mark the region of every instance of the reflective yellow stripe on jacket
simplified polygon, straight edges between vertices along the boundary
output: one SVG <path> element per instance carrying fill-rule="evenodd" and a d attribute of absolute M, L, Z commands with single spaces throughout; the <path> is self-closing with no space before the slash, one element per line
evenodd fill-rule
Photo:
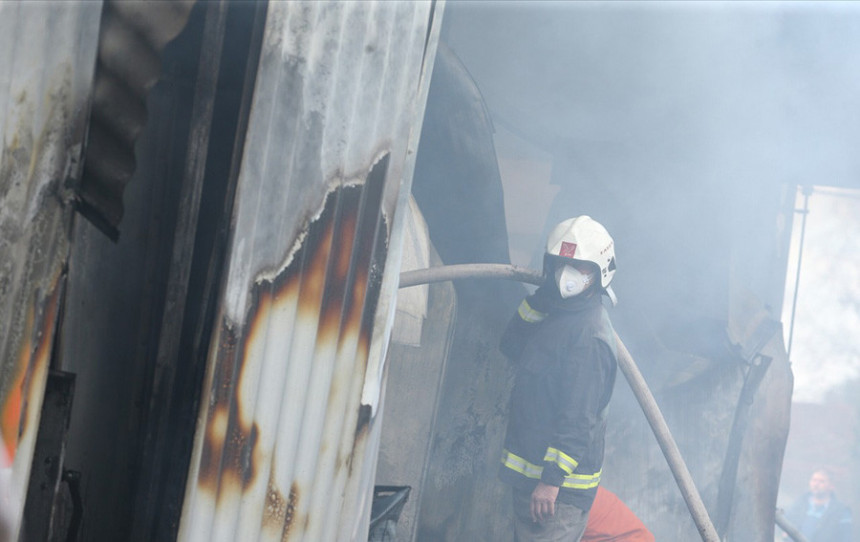
<path fill-rule="evenodd" d="M 518 311 L 520 318 L 527 323 L 535 323 L 543 321 L 546 318 L 547 314 L 533 309 L 529 304 L 526 299 L 523 299 L 519 306 Z"/>
<path fill-rule="evenodd" d="M 578 462 L 568 455 L 557 449 L 552 447 L 549 447 L 544 458 L 544 462 L 554 462 L 569 475 L 572 475 L 578 464 Z"/>
<path fill-rule="evenodd" d="M 536 479 L 540 479 L 543 467 L 531 463 L 507 450 L 504 450 L 502 460 L 504 466 L 529 478 Z M 561 487 L 576 489 L 589 489 L 599 486 L 602 470 L 594 474 L 569 474 L 565 477 Z"/>

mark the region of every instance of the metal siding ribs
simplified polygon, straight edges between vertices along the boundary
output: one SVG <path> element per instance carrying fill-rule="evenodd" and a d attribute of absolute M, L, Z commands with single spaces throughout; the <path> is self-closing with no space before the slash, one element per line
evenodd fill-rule
<path fill-rule="evenodd" d="M 435 53 L 435 39 L 425 48 L 432 6 L 425 2 L 270 2 L 235 202 L 226 276 L 216 329 L 211 345 L 178 540 L 341 540 L 366 538 L 378 436 L 375 421 L 380 393 L 366 401 L 368 380 L 378 379 L 393 312 L 399 265 L 399 210 L 406 201 L 425 99 L 428 73 L 424 61 Z"/>
<path fill-rule="evenodd" d="M 187 22 L 194 0 L 173 0 L 154 2 L 119 0 L 108 0 L 104 5 L 95 75 L 92 111 L 86 147 L 86 156 L 83 173 L 77 188 L 78 210 L 114 241 L 119 237 L 118 227 L 123 215 L 123 194 L 134 173 L 136 165 L 134 145 L 147 120 L 146 96 L 149 90 L 157 81 L 161 73 L 161 55 L 165 45 L 179 33 Z"/>

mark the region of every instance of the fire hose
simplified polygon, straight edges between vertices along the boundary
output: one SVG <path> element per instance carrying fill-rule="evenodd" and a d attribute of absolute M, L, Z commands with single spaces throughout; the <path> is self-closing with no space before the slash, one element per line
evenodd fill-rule
<path fill-rule="evenodd" d="M 719 542 L 719 537 L 675 441 L 649 388 L 631 355 L 616 333 L 618 363 L 649 423 L 703 541 L 708 542 Z M 462 264 L 435 267 L 404 272 L 400 275 L 399 287 L 403 288 L 423 284 L 463 279 L 489 278 L 514 280 L 540 286 L 543 280 L 541 273 L 531 269 L 504 264 Z"/>

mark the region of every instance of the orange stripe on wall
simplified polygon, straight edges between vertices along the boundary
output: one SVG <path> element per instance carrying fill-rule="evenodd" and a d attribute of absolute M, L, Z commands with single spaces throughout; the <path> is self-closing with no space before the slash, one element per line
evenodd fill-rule
<path fill-rule="evenodd" d="M 28 312 L 26 325 L 22 336 L 24 340 L 14 367 L 14 374 L 11 385 L 5 386 L 6 396 L 0 399 L 2 406 L 0 410 L 0 431 L 9 463 L 14 459 L 18 441 L 23 401 L 22 393 L 23 383 L 26 374 L 30 356 L 31 345 L 29 340 L 32 336 L 34 313 L 32 305 Z"/>

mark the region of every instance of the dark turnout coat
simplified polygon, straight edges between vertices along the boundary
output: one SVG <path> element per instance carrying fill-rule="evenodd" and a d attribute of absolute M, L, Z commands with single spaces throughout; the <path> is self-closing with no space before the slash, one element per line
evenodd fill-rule
<path fill-rule="evenodd" d="M 522 490 L 532 491 L 539 481 L 560 487 L 558 500 L 589 511 L 600 480 L 603 459 L 607 409 L 617 373 L 616 350 L 614 333 L 600 295 L 562 300 L 556 291 L 544 285 L 536 294 L 525 299 L 504 333 L 500 347 L 503 353 L 516 363 L 517 375 L 511 398 L 509 418 L 500 474 L 502 480 Z"/>
<path fill-rule="evenodd" d="M 810 494 L 807 493 L 795 502 L 786 512 L 786 519 L 807 537 L 807 542 L 852 542 L 852 518 L 850 509 L 844 504 L 832 496 L 826 508 L 819 511 L 811 510 L 809 503 Z"/>

